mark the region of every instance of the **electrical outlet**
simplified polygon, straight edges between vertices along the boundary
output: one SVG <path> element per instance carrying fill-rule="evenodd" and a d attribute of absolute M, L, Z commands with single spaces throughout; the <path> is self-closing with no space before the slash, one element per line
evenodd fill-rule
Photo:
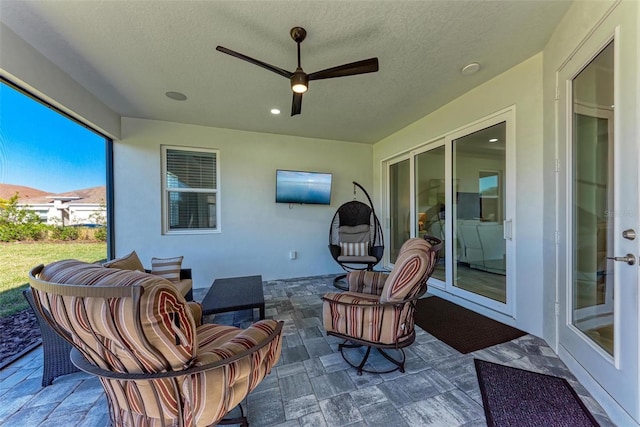
<path fill-rule="evenodd" d="M 295 250 L 291 250 L 289 256 L 290 256 L 290 260 L 294 260 L 297 259 L 297 252 Z"/>

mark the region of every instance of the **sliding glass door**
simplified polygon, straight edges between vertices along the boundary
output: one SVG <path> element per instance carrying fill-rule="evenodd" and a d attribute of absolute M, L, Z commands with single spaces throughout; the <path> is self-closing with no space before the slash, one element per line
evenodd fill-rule
<path fill-rule="evenodd" d="M 453 248 L 454 269 L 453 286 L 489 298 L 502 303 L 506 303 L 506 244 L 504 236 L 505 219 L 506 202 L 504 186 L 506 140 L 506 123 L 502 122 L 452 140 L 453 158 L 453 181 L 452 196 L 454 217 L 453 228 L 455 244 Z"/>
<path fill-rule="evenodd" d="M 400 246 L 409 238 L 430 235 L 440 238 L 444 243 L 439 262 L 430 280 L 430 289 L 442 291 L 506 314 L 512 314 L 509 265 L 513 250 L 512 202 L 514 181 L 510 165 L 511 145 L 513 138 L 513 112 L 510 110 L 463 129 L 387 162 L 387 228 L 391 241 L 387 263 L 390 268 L 395 261 Z"/>

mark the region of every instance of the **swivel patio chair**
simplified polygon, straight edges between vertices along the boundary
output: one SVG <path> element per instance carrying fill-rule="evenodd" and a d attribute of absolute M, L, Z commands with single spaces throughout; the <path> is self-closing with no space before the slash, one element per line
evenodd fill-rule
<path fill-rule="evenodd" d="M 348 291 L 340 293 L 328 293 L 323 296 L 323 323 L 327 334 L 344 339 L 339 348 L 343 358 L 348 364 L 357 369 L 358 376 L 363 372 L 386 373 L 398 370 L 404 372 L 405 356 L 404 349 L 415 341 L 414 314 L 417 301 L 427 290 L 427 282 L 437 263 L 438 253 L 443 241 L 431 236 L 425 236 L 425 239 L 413 238 L 404 243 L 392 271 L 388 274 L 382 272 L 362 271 L 354 271 L 347 274 Z M 368 360 L 373 347 L 393 365 L 388 370 L 376 370 L 365 366 Z M 345 349 L 367 347 L 360 362 L 353 362 L 345 353 Z M 396 350 L 400 357 L 392 356 L 388 349 Z"/>
<path fill-rule="evenodd" d="M 232 326 L 210 324 L 200 325 L 202 311 L 198 303 L 188 303 L 167 279 L 141 272 L 107 268 L 74 260 L 65 260 L 32 269 L 29 279 L 37 309 L 50 326 L 72 345 L 71 361 L 82 370 L 99 377 L 107 397 L 110 418 L 113 426 L 206 426 L 214 424 L 235 424 L 248 425 L 240 406 L 241 418 L 224 419 L 263 379 L 279 359 L 281 348 L 282 321 L 262 320 L 243 330 Z"/>
<path fill-rule="evenodd" d="M 381 225 L 375 213 L 372 202 L 367 192 L 361 185 L 354 181 L 354 199 L 340 206 L 334 215 L 330 228 L 329 237 L 329 249 L 333 258 L 345 271 L 366 270 L 371 271 L 376 264 L 381 261 L 384 251 L 384 240 Z M 355 199 L 357 188 L 360 188 L 365 195 L 369 203 L 368 205 Z M 334 285 L 343 290 L 347 289 L 337 284 L 347 275 L 340 275 L 334 279 Z"/>
<path fill-rule="evenodd" d="M 43 365 L 42 386 L 46 387 L 52 384 L 53 380 L 57 377 L 81 371 L 70 360 L 71 345 L 50 327 L 37 309 L 32 293 L 30 288 L 23 291 L 24 296 L 35 315 L 41 335 L 43 355 Z"/>

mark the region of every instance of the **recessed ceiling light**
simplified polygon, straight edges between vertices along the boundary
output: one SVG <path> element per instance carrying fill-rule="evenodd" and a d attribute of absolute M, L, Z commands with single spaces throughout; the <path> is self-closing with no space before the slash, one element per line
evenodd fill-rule
<path fill-rule="evenodd" d="M 480 69 L 480 64 L 476 62 L 474 62 L 467 65 L 461 69 L 461 73 L 464 75 L 470 75 L 475 73 L 479 71 Z"/>
<path fill-rule="evenodd" d="M 187 96 L 181 92 L 169 91 L 164 94 L 169 98 L 178 101 L 185 101 L 187 98 Z"/>
<path fill-rule="evenodd" d="M 274 115 L 278 115 L 282 112 L 280 110 L 276 108 L 273 108 L 269 111 Z"/>
<path fill-rule="evenodd" d="M 492 138 L 488 140 L 490 141 L 488 142 L 493 143 L 498 142 L 498 139 L 496 138 Z"/>

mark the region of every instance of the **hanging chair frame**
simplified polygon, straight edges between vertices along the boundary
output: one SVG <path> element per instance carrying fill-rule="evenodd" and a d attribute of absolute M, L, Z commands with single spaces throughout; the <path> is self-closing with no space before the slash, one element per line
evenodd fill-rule
<path fill-rule="evenodd" d="M 341 205 L 335 213 L 330 226 L 329 235 L 329 249 L 333 258 L 346 272 L 358 270 L 368 270 L 372 271 L 374 266 L 378 264 L 382 259 L 384 251 L 384 237 L 380 222 L 377 217 L 373 203 L 367 191 L 358 183 L 353 180 L 354 190 L 353 188 L 354 199 Z M 335 234 L 337 231 L 335 227 L 336 220 L 340 221 L 340 212 L 348 209 L 348 207 L 354 207 L 362 213 L 363 207 L 358 205 L 364 205 L 368 210 L 368 214 L 371 238 L 368 256 L 366 260 L 359 259 L 349 260 L 345 260 L 346 257 L 341 256 L 341 246 L 335 244 L 336 240 Z M 357 200 L 356 195 L 358 187 L 363 192 L 367 199 L 369 205 Z M 337 276 L 334 280 L 334 286 L 345 291 L 345 286 L 339 284 L 347 274 Z"/>

